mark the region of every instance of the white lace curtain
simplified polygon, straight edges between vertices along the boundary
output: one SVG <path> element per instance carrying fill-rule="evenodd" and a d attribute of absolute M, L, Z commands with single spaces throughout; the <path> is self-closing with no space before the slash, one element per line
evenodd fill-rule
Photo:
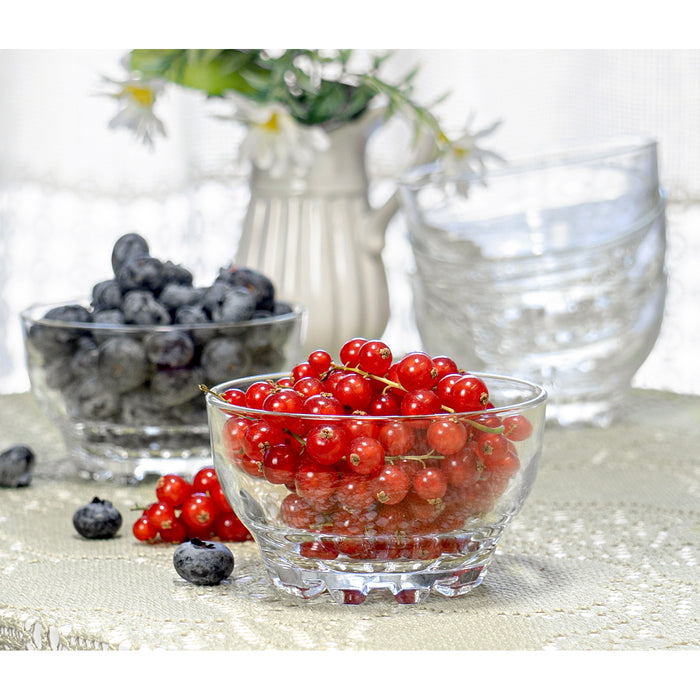
<path fill-rule="evenodd" d="M 113 240 L 126 231 L 137 230 L 147 238 L 155 255 L 184 263 L 205 283 L 232 256 L 246 203 L 245 170 L 234 158 L 241 131 L 210 118 L 206 102 L 197 95 L 172 92 L 164 99 L 160 111 L 169 133 L 151 152 L 125 132 L 108 131 L 107 123 L 115 111 L 111 101 L 96 96 L 102 74 L 118 76 L 121 51 L 0 50 L 0 394 L 28 390 L 18 312 L 32 303 L 89 296 L 92 284 L 111 275 L 109 260 Z M 401 74 L 419 62 L 416 96 L 427 101 L 449 92 L 451 96 L 437 108 L 448 124 L 458 129 L 473 110 L 477 126 L 499 119 L 504 123 L 487 145 L 508 157 L 565 141 L 634 133 L 650 135 L 659 140 L 661 181 L 670 199 L 668 264 L 671 278 L 666 318 L 658 344 L 635 380 L 638 385 L 700 394 L 700 368 L 694 358 L 700 343 L 700 319 L 693 300 L 700 295 L 700 281 L 695 271 L 700 257 L 700 163 L 700 50 L 491 50 L 399 50 L 387 66 L 388 73 Z M 415 342 L 410 326 L 410 304 L 405 285 L 405 242 L 399 216 L 389 231 L 386 259 L 392 287 L 393 316 L 386 335 L 398 344 Z M 371 173 L 386 183 L 405 165 L 402 131 L 389 128 L 375 139 L 370 156 Z"/>

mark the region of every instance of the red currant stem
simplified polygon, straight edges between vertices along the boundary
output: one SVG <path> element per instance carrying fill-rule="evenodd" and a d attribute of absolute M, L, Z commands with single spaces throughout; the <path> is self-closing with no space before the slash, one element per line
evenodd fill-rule
<path fill-rule="evenodd" d="M 202 392 L 210 394 L 221 400 L 225 402 L 230 403 L 224 396 L 213 391 L 203 384 L 199 384 L 198 387 Z"/>
<path fill-rule="evenodd" d="M 357 367 L 350 367 L 346 365 L 339 365 L 335 363 L 331 363 L 332 368 L 356 373 L 364 377 L 377 380 L 385 384 L 389 387 L 404 390 L 401 384 L 392 381 L 385 377 L 381 377 L 370 373 Z"/>
<path fill-rule="evenodd" d="M 394 456 L 388 455 L 385 456 L 385 461 L 389 462 L 403 460 L 411 460 L 423 462 L 428 459 L 445 459 L 445 456 L 437 453 L 433 450 L 429 451 L 431 452 L 421 455 L 398 455 Z"/>
<path fill-rule="evenodd" d="M 490 433 L 496 434 L 500 434 L 504 432 L 505 428 L 503 425 L 495 427 L 485 425 L 485 424 L 465 418 L 464 421 L 471 426 L 480 431 Z"/>

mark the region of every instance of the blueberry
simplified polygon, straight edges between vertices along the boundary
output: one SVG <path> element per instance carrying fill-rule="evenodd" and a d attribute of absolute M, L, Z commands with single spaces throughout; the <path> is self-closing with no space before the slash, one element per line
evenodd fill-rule
<path fill-rule="evenodd" d="M 203 295 L 203 291 L 190 285 L 172 282 L 170 282 L 163 288 L 158 297 L 158 301 L 172 313 L 182 306 L 190 306 L 198 304 Z"/>
<path fill-rule="evenodd" d="M 255 311 L 255 298 L 253 293 L 248 289 L 244 287 L 229 287 L 221 296 L 217 304 L 213 305 L 210 311 L 213 322 L 221 322 L 236 323 L 252 319 Z"/>
<path fill-rule="evenodd" d="M 77 346 L 74 353 L 70 359 L 70 369 L 74 377 L 84 377 L 96 374 L 98 357 L 99 354 L 97 345 L 95 341 L 92 337 L 85 336 L 78 341 Z"/>
<path fill-rule="evenodd" d="M 149 254 L 149 246 L 145 239 L 137 233 L 127 233 L 119 238 L 114 245 L 111 258 L 112 268 L 115 275 L 125 262 L 131 258 Z"/>
<path fill-rule="evenodd" d="M 257 309 L 272 310 L 274 302 L 275 290 L 273 283 L 267 276 L 260 272 L 247 267 L 231 267 L 220 269 L 217 281 L 223 281 L 234 287 L 244 287 L 254 294 Z"/>
<path fill-rule="evenodd" d="M 194 398 L 200 394 L 199 385 L 205 381 L 205 376 L 202 368 L 180 368 L 158 371 L 151 377 L 150 390 L 157 404 L 166 407 L 173 407 L 184 403 Z"/>
<path fill-rule="evenodd" d="M 0 454 L 0 487 L 7 487 L 11 488 L 24 487 L 29 485 L 31 481 L 33 468 L 35 460 L 35 456 L 31 448 L 25 445 L 15 445 Z"/>
<path fill-rule="evenodd" d="M 63 390 L 73 382 L 75 378 L 72 367 L 72 355 L 58 355 L 51 359 L 47 359 L 44 369 L 45 381 L 48 388 L 53 389 Z"/>
<path fill-rule="evenodd" d="M 147 255 L 143 255 L 126 260 L 117 272 L 116 278 L 122 293 L 134 290 L 147 290 L 156 293 L 161 291 L 165 283 L 163 272 L 163 263 L 157 258 Z"/>
<path fill-rule="evenodd" d="M 31 326 L 29 330 L 29 339 L 32 345 L 46 357 L 53 357 L 57 354 L 72 354 L 75 341 L 87 333 L 86 329 L 72 327 L 63 324 L 90 323 L 92 320 L 92 315 L 89 310 L 79 304 L 68 304 L 50 309 L 44 316 L 42 321 Z"/>
<path fill-rule="evenodd" d="M 93 420 L 106 420 L 115 416 L 119 410 L 120 402 L 119 395 L 96 376 L 87 376 L 71 386 L 71 391 L 67 392 L 71 400 L 73 412 L 79 416 Z"/>
<path fill-rule="evenodd" d="M 99 374 L 105 383 L 121 393 L 136 388 L 146 380 L 148 373 L 149 365 L 145 350 L 140 342 L 135 339 L 115 336 L 107 340 L 99 346 L 98 365 Z"/>
<path fill-rule="evenodd" d="M 250 363 L 250 355 L 239 338 L 217 337 L 208 342 L 203 349 L 201 359 L 201 365 L 209 381 L 214 384 L 218 384 L 233 379 L 246 376 Z"/>
<path fill-rule="evenodd" d="M 195 344 L 189 334 L 183 331 L 172 330 L 150 333 L 144 338 L 143 342 L 147 357 L 153 363 L 161 367 L 176 368 L 187 366 L 194 357 Z"/>
<path fill-rule="evenodd" d="M 222 543 L 216 542 L 203 541 L 197 538 L 192 539 L 179 545 L 173 554 L 173 562 L 175 570 L 181 577 L 190 582 L 199 585 L 217 585 L 232 573 L 234 566 L 234 556 L 228 547 Z"/>
<path fill-rule="evenodd" d="M 110 501 L 105 500 L 95 497 L 91 502 L 79 508 L 73 515 L 73 524 L 77 532 L 83 537 L 89 539 L 108 539 L 113 537 L 118 531 L 122 524 L 122 516 Z"/>
<path fill-rule="evenodd" d="M 191 286 L 193 281 L 193 274 L 183 266 L 174 263 L 170 261 L 165 261 L 163 264 L 163 278 L 166 285 L 172 283 L 182 285 Z"/>
<path fill-rule="evenodd" d="M 140 388 L 121 396 L 121 408 L 120 419 L 125 425 L 138 426 L 161 425 L 167 422 L 166 417 L 166 410 L 156 402 L 149 389 L 145 388 Z"/>
<path fill-rule="evenodd" d="M 203 307 L 196 305 L 184 305 L 176 309 L 173 320 L 175 324 L 187 325 L 196 324 L 205 324 L 210 321 L 209 317 Z"/>
<path fill-rule="evenodd" d="M 140 325 L 169 325 L 171 320 L 170 313 L 162 304 L 158 302 L 152 292 L 145 290 L 132 290 L 125 294 L 122 308 L 125 322 Z"/>
<path fill-rule="evenodd" d="M 122 291 L 116 279 L 111 279 L 100 282 L 93 286 L 91 304 L 94 312 L 112 309 L 120 309 L 122 301 Z"/>

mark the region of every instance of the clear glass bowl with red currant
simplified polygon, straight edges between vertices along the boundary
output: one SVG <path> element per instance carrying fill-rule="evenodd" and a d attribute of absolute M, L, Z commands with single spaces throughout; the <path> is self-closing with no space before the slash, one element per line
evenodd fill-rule
<path fill-rule="evenodd" d="M 248 377 L 201 389 L 206 393 L 214 463 L 220 482 L 231 505 L 255 539 L 274 585 L 307 600 L 326 593 L 339 603 L 359 604 L 376 588 L 401 603 L 419 603 L 434 591 L 451 598 L 468 592 L 482 581 L 503 531 L 520 510 L 534 482 L 541 453 L 547 395 L 543 388 L 525 380 L 463 371 L 449 356 L 432 356 L 418 350 L 397 358 L 383 341 L 352 338 L 343 345 L 336 359 L 323 349 L 314 352 L 287 373 Z"/>

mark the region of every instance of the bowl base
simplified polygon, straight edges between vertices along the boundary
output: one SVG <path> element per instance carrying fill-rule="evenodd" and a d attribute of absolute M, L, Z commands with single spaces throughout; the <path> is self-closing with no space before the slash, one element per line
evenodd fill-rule
<path fill-rule="evenodd" d="M 420 567 L 414 570 L 402 571 L 361 570 L 362 567 L 344 571 L 320 565 L 314 568 L 298 566 L 288 560 L 264 558 L 272 583 L 285 593 L 308 600 L 328 595 L 335 603 L 355 605 L 363 603 L 372 592 L 388 592 L 400 604 L 414 604 L 423 602 L 433 591 L 449 598 L 463 595 L 471 591 L 483 581 L 495 550 L 493 546 L 450 566 L 444 562 L 440 565 L 435 562 L 422 562 Z M 366 569 L 373 569 L 372 564 L 368 564 Z"/>

